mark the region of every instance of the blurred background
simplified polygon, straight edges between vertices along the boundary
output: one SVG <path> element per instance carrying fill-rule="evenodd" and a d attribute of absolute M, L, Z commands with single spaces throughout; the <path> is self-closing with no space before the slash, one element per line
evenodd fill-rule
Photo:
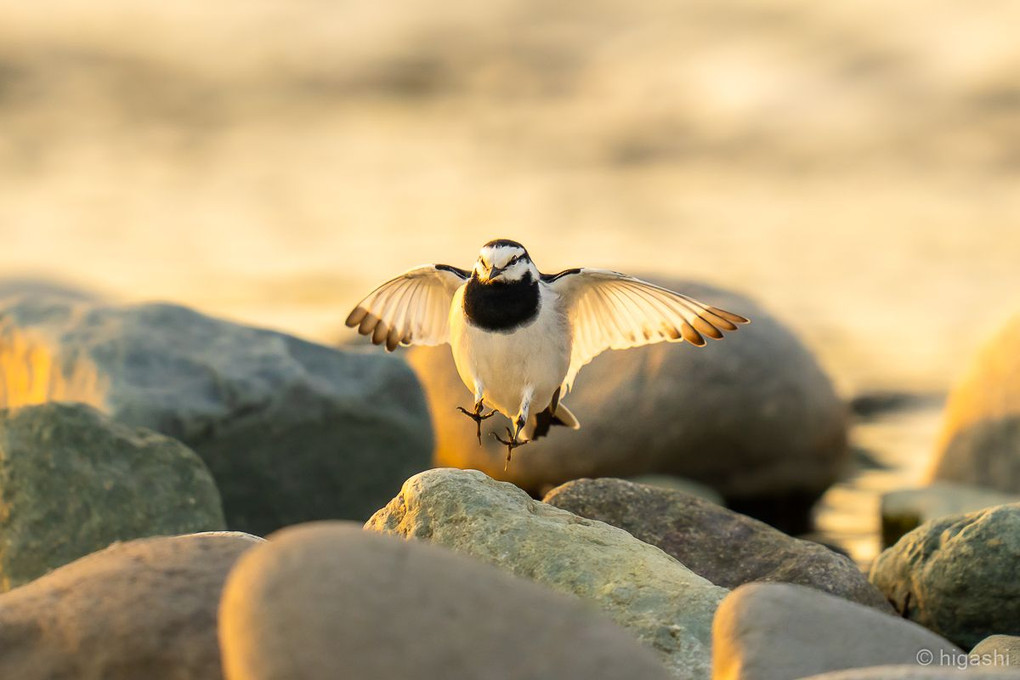
<path fill-rule="evenodd" d="M 380 281 L 421 262 L 470 266 L 481 243 L 499 236 L 522 241 L 545 272 L 582 264 L 642 274 L 679 275 L 749 294 L 790 325 L 812 349 L 847 399 L 898 396 L 913 405 L 891 417 L 860 420 L 853 444 L 878 462 L 831 491 L 822 510 L 822 529 L 841 537 L 874 536 L 876 489 L 919 481 L 932 453 L 941 399 L 975 348 L 1020 305 L 1020 46 L 1015 36 L 1020 7 L 1008 0 L 805 3 L 783 0 L 687 2 L 605 0 L 371 3 L 264 0 L 158 3 L 145 0 L 54 0 L 40 5 L 0 0 L 0 271 L 4 276 L 55 281 L 119 301 L 167 299 L 224 317 L 332 343 L 348 337 L 341 324 L 353 303 Z"/>

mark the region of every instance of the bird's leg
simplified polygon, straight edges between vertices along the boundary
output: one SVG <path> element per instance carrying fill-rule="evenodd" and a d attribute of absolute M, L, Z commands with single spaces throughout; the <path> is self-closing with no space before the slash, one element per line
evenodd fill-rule
<path fill-rule="evenodd" d="M 476 422 L 476 433 L 479 444 L 481 447 L 481 425 L 482 421 L 492 417 L 497 412 L 494 410 L 485 415 L 481 415 L 484 409 L 483 398 L 483 390 L 481 384 L 476 382 L 474 412 L 470 411 L 458 405 L 457 409 Z"/>
<path fill-rule="evenodd" d="M 527 388 L 522 396 L 522 401 L 517 416 L 514 421 L 514 429 L 506 428 L 508 439 L 504 440 L 494 433 L 495 438 L 501 443 L 507 446 L 507 457 L 504 471 L 508 471 L 512 456 L 512 451 L 517 448 L 526 444 L 528 440 L 521 441 L 518 438 L 528 419 L 530 407 L 533 395 L 533 388 Z"/>
<path fill-rule="evenodd" d="M 516 448 L 523 446 L 529 442 L 527 440 L 519 442 L 510 427 L 506 427 L 506 431 L 508 438 L 505 440 L 496 433 L 492 433 L 493 437 L 502 444 L 507 446 L 507 456 L 504 471 L 508 471 L 512 456 L 512 451 Z"/>
<path fill-rule="evenodd" d="M 492 417 L 498 412 L 492 410 L 489 414 L 482 415 L 483 406 L 482 402 L 477 402 L 474 411 L 470 411 L 459 405 L 457 409 L 476 422 L 476 435 L 480 446 L 481 444 L 481 425 L 482 421 Z"/>

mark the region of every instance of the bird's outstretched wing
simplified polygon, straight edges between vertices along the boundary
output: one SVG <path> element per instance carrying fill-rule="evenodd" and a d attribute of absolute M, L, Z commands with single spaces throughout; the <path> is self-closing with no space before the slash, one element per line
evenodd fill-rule
<path fill-rule="evenodd" d="M 344 322 L 349 327 L 358 327 L 358 332 L 370 337 L 374 344 L 385 344 L 388 351 L 392 351 L 399 345 L 439 345 L 449 341 L 449 315 L 454 292 L 470 277 L 470 272 L 447 265 L 424 265 L 410 270 L 378 287 L 357 305 Z"/>
<path fill-rule="evenodd" d="M 581 268 L 568 270 L 555 275 L 544 276 L 543 280 L 560 296 L 571 326 L 573 335 L 570 365 L 563 385 L 569 390 L 580 368 L 607 349 L 625 349 L 664 341 L 675 342 L 686 341 L 698 346 L 706 344 L 705 336 L 716 339 L 723 338 L 723 331 L 736 331 L 738 324 L 749 323 L 746 318 L 705 304 L 686 296 L 623 274 L 607 270 Z"/>

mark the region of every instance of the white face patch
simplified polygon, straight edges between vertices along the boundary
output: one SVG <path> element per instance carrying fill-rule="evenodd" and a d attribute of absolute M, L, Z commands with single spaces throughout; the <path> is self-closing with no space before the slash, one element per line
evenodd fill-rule
<path fill-rule="evenodd" d="M 494 280 L 513 281 L 520 281 L 533 266 L 527 258 L 522 258 L 502 271 L 498 276 L 494 277 Z"/>
<path fill-rule="evenodd" d="M 522 279 L 526 272 L 534 268 L 523 248 L 516 246 L 501 245 L 495 246 L 486 245 L 481 250 L 475 266 L 475 271 L 481 280 L 486 281 L 490 280 L 515 281 Z M 537 270 L 532 276 L 538 277 Z"/>
<path fill-rule="evenodd" d="M 511 246 L 486 246 L 481 249 L 479 258 L 486 267 L 491 268 L 504 268 L 516 257 L 520 257 L 526 254 L 522 248 Z"/>

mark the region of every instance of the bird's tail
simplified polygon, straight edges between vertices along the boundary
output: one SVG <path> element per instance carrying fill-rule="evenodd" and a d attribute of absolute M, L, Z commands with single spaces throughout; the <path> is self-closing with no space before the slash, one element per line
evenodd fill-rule
<path fill-rule="evenodd" d="M 547 408 L 531 417 L 523 432 L 525 438 L 530 441 L 547 435 L 552 426 L 563 426 L 579 430 L 580 424 L 576 417 L 563 403 L 559 402 L 555 406 L 551 405 Z"/>

